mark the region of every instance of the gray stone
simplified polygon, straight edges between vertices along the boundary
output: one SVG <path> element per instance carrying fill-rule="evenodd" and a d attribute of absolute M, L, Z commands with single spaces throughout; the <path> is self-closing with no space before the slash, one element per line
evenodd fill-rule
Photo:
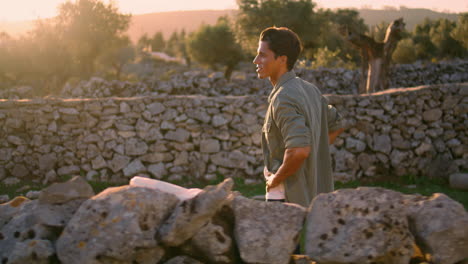
<path fill-rule="evenodd" d="M 20 212 L 21 212 L 23 207 L 31 201 L 27 198 L 23 196 L 18 196 L 11 200 L 0 204 L 0 231 L 2 230 L 3 226 L 10 222 L 10 220 L 14 217 Z"/>
<path fill-rule="evenodd" d="M 175 130 L 176 128 L 175 124 L 171 122 L 165 121 L 163 121 L 160 128 L 164 130 Z"/>
<path fill-rule="evenodd" d="M 380 135 L 374 134 L 373 138 L 374 144 L 374 150 L 380 152 L 387 154 L 390 154 L 392 147 L 391 140 L 390 136 L 386 135 L 387 134 Z"/>
<path fill-rule="evenodd" d="M 189 111 L 186 113 L 189 117 L 199 121 L 203 123 L 209 123 L 211 120 L 211 116 L 207 114 L 204 110 L 196 110 L 194 111 Z"/>
<path fill-rule="evenodd" d="M 59 110 L 59 114 L 60 113 L 68 115 L 79 115 L 79 112 L 74 108 L 60 108 Z"/>
<path fill-rule="evenodd" d="M 400 167 L 401 166 L 400 163 L 402 163 L 408 157 L 408 153 L 407 152 L 403 152 L 395 149 L 396 150 L 393 150 L 390 156 L 390 158 L 392 166 L 396 167 Z"/>
<path fill-rule="evenodd" d="M 170 216 L 160 228 L 158 232 L 158 240 L 168 246 L 179 246 L 194 236 L 202 226 L 206 225 L 215 214 L 219 210 L 228 202 L 228 197 L 233 186 L 233 180 L 229 178 L 216 186 L 208 186 L 201 192 L 192 199 L 182 201 L 175 209 Z"/>
<path fill-rule="evenodd" d="M 351 153 L 344 149 L 341 149 L 335 153 L 335 159 L 334 157 L 335 163 L 335 167 L 334 171 L 337 172 L 345 171 L 349 169 L 348 164 L 350 163 L 354 163 L 355 159 L 355 156 Z"/>
<path fill-rule="evenodd" d="M 43 240 L 34 239 L 15 243 L 14 247 L 8 257 L 4 257 L 3 259 L 8 259 L 8 264 L 23 264 L 27 263 L 42 264 L 46 264 L 50 263 L 49 260 L 55 253 L 55 251 L 52 242 L 48 240 Z"/>
<path fill-rule="evenodd" d="M 424 121 L 429 122 L 431 122 L 439 120 L 442 116 L 442 114 L 443 114 L 441 110 L 437 108 L 433 109 L 431 109 L 424 112 L 423 113 L 423 117 Z"/>
<path fill-rule="evenodd" d="M 140 249 L 146 249 L 157 248 L 158 241 L 154 239 L 154 233 L 162 223 L 170 214 L 178 202 L 178 198 L 172 194 L 162 192 L 147 188 L 128 186 L 109 188 L 83 203 L 68 223 L 57 241 L 57 255 L 62 263 L 76 264 L 87 263 L 108 263 L 109 258 L 122 263 L 135 263 Z M 100 257 L 104 260 L 99 261 Z"/>
<path fill-rule="evenodd" d="M 136 175 L 139 173 L 146 172 L 147 170 L 145 166 L 143 165 L 139 159 L 135 159 L 126 167 L 123 170 L 124 176 L 127 177 L 131 177 Z"/>
<path fill-rule="evenodd" d="M 37 199 L 40 195 L 41 191 L 34 191 L 30 190 L 32 191 L 28 191 L 25 196 L 29 199 Z"/>
<path fill-rule="evenodd" d="M 176 156 L 173 162 L 174 166 L 188 165 L 189 163 L 188 157 L 188 153 L 186 151 L 182 151 Z"/>
<path fill-rule="evenodd" d="M 156 102 L 147 106 L 148 111 L 153 115 L 156 115 L 160 113 L 164 112 L 165 108 L 166 109 L 163 104 Z"/>
<path fill-rule="evenodd" d="M 214 115 L 211 122 L 214 127 L 219 127 L 224 125 L 228 123 L 230 121 L 228 120 L 222 115 L 218 114 L 219 115 Z"/>
<path fill-rule="evenodd" d="M 72 176 L 78 174 L 80 172 L 80 168 L 78 166 L 72 165 L 70 166 L 65 166 L 58 169 L 57 174 L 60 176 Z"/>
<path fill-rule="evenodd" d="M 131 159 L 132 158 L 123 155 L 115 154 L 114 155 L 112 160 L 108 162 L 108 167 L 115 173 L 125 168 L 129 163 Z"/>
<path fill-rule="evenodd" d="M 243 153 L 239 151 L 234 151 L 232 152 L 221 152 L 214 154 L 210 156 L 211 161 L 216 165 L 229 168 L 238 168 L 245 169 L 247 166 L 247 160 Z"/>
<path fill-rule="evenodd" d="M 138 156 L 146 154 L 148 150 L 148 146 L 145 142 L 135 138 L 131 138 L 127 140 L 125 144 L 125 154 L 131 156 Z"/>
<path fill-rule="evenodd" d="M 468 173 L 454 173 L 456 174 L 451 174 L 449 178 L 450 186 L 451 188 L 463 190 L 468 190 Z"/>
<path fill-rule="evenodd" d="M 125 102 L 121 102 L 120 105 L 120 113 L 127 113 L 131 111 L 131 107 Z"/>
<path fill-rule="evenodd" d="M 41 155 L 39 158 L 39 169 L 42 171 L 49 171 L 55 168 L 55 166 L 57 162 L 57 157 L 56 153 L 48 153 L 50 154 Z"/>
<path fill-rule="evenodd" d="M 10 148 L 2 148 L 4 149 L 0 149 L 0 161 L 10 161 L 12 154 L 12 149 Z"/>
<path fill-rule="evenodd" d="M 25 144 L 24 140 L 19 137 L 11 135 L 9 136 L 7 136 L 7 141 L 10 143 L 18 146 L 19 145 L 23 145 Z"/>
<path fill-rule="evenodd" d="M 366 144 L 363 142 L 359 140 L 349 137 L 347 138 L 346 139 L 346 149 L 352 152 L 356 152 L 359 153 L 364 151 L 366 147 Z"/>
<path fill-rule="evenodd" d="M 100 136 L 96 134 L 90 134 L 86 136 L 83 140 L 84 143 L 96 143 L 101 141 L 102 140 Z"/>
<path fill-rule="evenodd" d="M 295 204 L 272 202 L 268 203 L 261 201 L 252 200 L 241 196 L 236 196 L 232 204 L 235 220 L 234 235 L 242 260 L 247 263 L 289 264 L 290 256 L 296 247 L 301 229 L 302 229 L 306 212 L 305 208 Z"/>
<path fill-rule="evenodd" d="M 415 153 L 420 156 L 426 154 L 424 153 L 430 152 L 434 149 L 432 145 L 433 144 L 431 144 L 424 142 L 419 146 L 419 147 L 415 149 Z"/>
<path fill-rule="evenodd" d="M 213 139 L 210 139 L 206 140 L 202 140 L 200 143 L 200 152 L 203 153 L 215 153 L 220 151 L 220 145 L 218 140 Z"/>
<path fill-rule="evenodd" d="M 19 178 L 23 178 L 29 175 L 30 172 L 29 171 L 23 164 L 16 164 L 13 169 L 11 173 L 13 176 Z"/>
<path fill-rule="evenodd" d="M 186 130 L 182 128 L 179 128 L 175 131 L 170 131 L 166 133 L 165 138 L 169 140 L 181 142 L 187 142 L 190 136 L 190 133 Z"/>
<path fill-rule="evenodd" d="M 375 156 L 367 154 L 368 153 L 362 153 L 358 155 L 357 160 L 357 161 L 362 169 L 365 170 L 366 170 L 372 166 L 376 160 Z"/>
<path fill-rule="evenodd" d="M 43 190 L 42 191 L 39 197 L 39 201 L 44 204 L 62 204 L 72 200 L 79 199 L 86 199 L 91 197 L 95 194 L 92 188 L 81 176 L 76 176 L 66 182 L 62 183 L 55 183 L 48 187 Z"/>
<path fill-rule="evenodd" d="M 92 162 L 92 167 L 94 170 L 98 170 L 107 167 L 107 164 L 103 157 L 100 155 L 93 159 Z"/>
<path fill-rule="evenodd" d="M 8 203 L 0 206 L 0 221 L 1 219 L 0 231 L 2 238 L 0 241 L 0 259 L 4 260 L 9 259 L 8 263 L 49 263 L 49 257 L 55 254 L 54 248 L 51 241 L 55 241 L 57 235 L 56 230 L 63 228 L 79 206 L 83 200 L 75 200 L 62 205 L 41 204 L 38 200 L 30 201 L 23 197 L 18 197 Z"/>
<path fill-rule="evenodd" d="M 231 218 L 233 222 L 233 212 L 226 206 L 214 216 L 214 219 L 210 220 L 207 224 L 200 228 L 198 232 L 189 240 L 189 242 L 182 246 L 182 252 L 186 255 L 197 257 L 197 259 L 207 260 L 210 263 L 217 263 L 221 264 L 238 263 L 240 262 L 236 255 L 234 241 L 232 238 L 232 232 L 234 223 L 227 223 L 226 218 Z"/>
<path fill-rule="evenodd" d="M 431 256 L 430 261 L 437 264 L 454 263 L 468 258 L 468 213 L 461 204 L 451 199 L 444 194 L 438 193 L 426 198 L 418 197 L 414 198 L 408 209 L 408 213 L 414 235 L 422 252 Z"/>
<path fill-rule="evenodd" d="M 372 188 L 362 187 L 357 189 L 343 189 L 330 193 L 318 195 L 311 203 L 307 219 L 306 234 L 306 254 L 320 264 L 343 263 L 370 263 L 385 260 L 385 263 L 408 263 L 413 253 L 413 237 L 409 230 L 409 224 L 399 202 L 404 198 L 402 194 L 381 188 Z"/>
<path fill-rule="evenodd" d="M 163 163 L 159 163 L 157 164 L 153 164 L 149 166 L 148 167 L 148 171 L 153 177 L 157 179 L 161 179 L 166 173 L 167 175 L 167 171 Z"/>

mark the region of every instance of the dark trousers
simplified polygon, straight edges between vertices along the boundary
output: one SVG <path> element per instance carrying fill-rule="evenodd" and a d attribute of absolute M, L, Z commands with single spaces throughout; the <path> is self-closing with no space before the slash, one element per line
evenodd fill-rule
<path fill-rule="evenodd" d="M 300 242 L 296 247 L 296 248 L 293 253 L 293 254 L 298 255 L 302 254 L 301 253 L 300 246 Z M 285 202 L 285 199 L 266 199 L 266 202 Z"/>

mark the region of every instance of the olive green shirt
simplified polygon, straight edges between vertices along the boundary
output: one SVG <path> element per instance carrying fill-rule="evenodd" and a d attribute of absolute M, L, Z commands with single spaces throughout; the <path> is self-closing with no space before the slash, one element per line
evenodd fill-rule
<path fill-rule="evenodd" d="M 262 130 L 262 146 L 265 165 L 270 172 L 276 173 L 283 161 L 285 150 L 290 148 L 311 146 L 311 152 L 297 172 L 284 180 L 286 201 L 308 207 L 313 198 L 318 194 L 333 191 L 333 183 L 328 138 L 328 132 L 337 130 L 339 126 L 340 116 L 334 107 L 328 105 L 327 99 L 323 97 L 317 87 L 297 77 L 294 72 L 290 71 L 281 76 L 268 98 L 269 105 Z"/>

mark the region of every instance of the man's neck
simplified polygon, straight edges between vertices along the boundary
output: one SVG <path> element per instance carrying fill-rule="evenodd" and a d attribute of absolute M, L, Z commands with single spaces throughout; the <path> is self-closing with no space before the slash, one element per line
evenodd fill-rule
<path fill-rule="evenodd" d="M 281 69 L 278 73 L 273 76 L 271 76 L 269 77 L 270 83 L 271 83 L 274 88 L 278 82 L 283 75 L 289 71 L 286 69 Z"/>

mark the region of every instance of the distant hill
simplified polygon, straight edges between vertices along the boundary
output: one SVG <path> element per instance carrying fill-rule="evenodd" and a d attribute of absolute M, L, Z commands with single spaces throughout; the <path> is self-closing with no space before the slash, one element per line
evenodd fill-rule
<path fill-rule="evenodd" d="M 169 38 L 170 34 L 175 31 L 179 31 L 183 29 L 187 32 L 191 32 L 194 31 L 204 23 L 210 25 L 215 24 L 218 18 L 225 15 L 230 16 L 234 15 L 238 10 L 198 10 L 194 11 L 184 11 L 168 12 L 154 13 L 138 15 L 134 15 L 128 32 L 131 39 L 135 42 L 146 32 L 150 37 L 156 32 L 161 31 L 166 39 Z"/>
<path fill-rule="evenodd" d="M 443 13 L 434 11 L 427 9 L 417 9 L 400 7 L 400 9 L 388 9 L 384 10 L 364 9 L 358 9 L 360 15 L 364 20 L 366 24 L 370 26 L 378 24 L 383 21 L 390 22 L 403 16 L 403 19 L 406 24 L 406 30 L 412 32 L 415 26 L 423 22 L 425 18 L 435 19 L 444 18 L 454 21 L 458 20 L 457 19 L 457 14 L 449 13 Z"/>
<path fill-rule="evenodd" d="M 228 15 L 232 17 L 236 14 L 237 10 L 207 10 L 185 11 L 165 12 L 134 15 L 128 32 L 132 41 L 136 42 L 140 36 L 146 33 L 151 36 L 156 32 L 161 31 L 167 39 L 173 31 L 179 31 L 183 29 L 187 32 L 191 32 L 195 30 L 202 24 L 214 24 L 220 16 Z M 405 8 L 401 7 L 400 9 L 388 9 L 384 10 L 364 9 L 358 9 L 360 15 L 368 25 L 372 26 L 384 21 L 390 22 L 402 16 L 406 24 L 406 29 L 412 31 L 415 25 L 423 22 L 426 17 L 432 19 L 446 18 L 452 20 L 457 20 L 457 14 L 437 12 L 427 9 L 419 9 Z M 12 35 L 16 35 L 25 33 L 33 27 L 34 21 L 26 21 L 11 23 L 5 23 L 0 21 L 0 32 L 5 31 Z"/>

